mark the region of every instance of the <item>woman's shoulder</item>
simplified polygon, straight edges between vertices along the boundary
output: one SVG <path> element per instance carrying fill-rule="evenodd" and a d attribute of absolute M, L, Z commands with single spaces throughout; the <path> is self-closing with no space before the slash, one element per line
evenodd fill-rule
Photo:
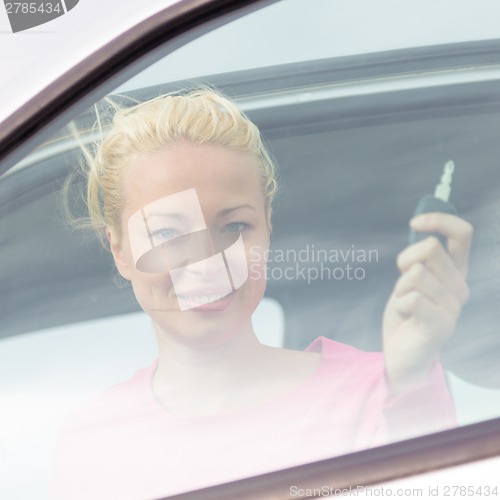
<path fill-rule="evenodd" d="M 364 351 L 354 347 L 331 339 L 323 336 L 319 336 L 304 350 L 307 352 L 314 352 L 321 353 L 322 357 L 339 361 L 355 361 L 366 362 L 370 361 L 375 362 L 381 362 L 384 353 L 378 352 Z"/>
<path fill-rule="evenodd" d="M 349 345 L 324 337 L 318 337 L 307 347 L 306 352 L 313 352 L 320 353 L 321 357 L 321 361 L 318 369 L 314 374 L 316 381 L 323 380 L 328 380 L 347 385 L 364 386 L 370 387 L 383 381 L 385 371 L 383 353 L 379 352 L 364 351 Z"/>

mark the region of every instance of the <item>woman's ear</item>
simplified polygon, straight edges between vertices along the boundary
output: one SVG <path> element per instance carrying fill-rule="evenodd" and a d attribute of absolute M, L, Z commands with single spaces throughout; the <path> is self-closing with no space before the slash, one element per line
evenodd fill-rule
<path fill-rule="evenodd" d="M 121 276 L 125 279 L 130 281 L 130 263 L 124 254 L 122 246 L 120 240 L 114 231 L 113 232 L 110 228 L 106 228 L 106 236 L 109 242 L 111 252 L 113 256 L 115 264 Z"/>

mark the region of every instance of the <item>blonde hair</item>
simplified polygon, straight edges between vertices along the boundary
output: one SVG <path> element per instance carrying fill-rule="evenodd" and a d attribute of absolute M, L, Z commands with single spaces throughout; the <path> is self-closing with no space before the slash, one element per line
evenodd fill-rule
<path fill-rule="evenodd" d="M 202 88 L 182 94 L 164 95 L 128 108 L 118 108 L 113 118 L 111 129 L 96 147 L 95 153 L 87 156 L 88 169 L 87 184 L 87 204 L 91 225 L 101 238 L 105 228 L 111 228 L 121 234 L 121 214 L 125 201 L 125 195 L 123 187 L 123 170 L 130 158 L 137 153 L 154 153 L 181 140 L 187 141 L 197 144 L 210 144 L 245 153 L 256 159 L 262 174 L 268 225 L 271 229 L 272 202 L 277 190 L 276 165 L 264 144 L 257 126 L 242 113 L 233 102 L 212 89 Z"/>

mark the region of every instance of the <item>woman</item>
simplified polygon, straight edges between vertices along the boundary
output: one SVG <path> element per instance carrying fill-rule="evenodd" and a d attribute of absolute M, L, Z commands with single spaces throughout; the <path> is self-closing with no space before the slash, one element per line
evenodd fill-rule
<path fill-rule="evenodd" d="M 384 353 L 365 353 L 321 337 L 305 352 L 261 346 L 254 335 L 250 318 L 266 291 L 265 258 L 271 232 L 272 201 L 276 190 L 275 168 L 255 126 L 228 100 L 211 90 L 201 89 L 183 95 L 165 96 L 116 113 L 112 128 L 89 163 L 88 208 L 95 229 L 106 236 L 119 273 L 130 282 L 140 306 L 152 318 L 159 348 L 159 359 L 128 382 L 117 385 L 83 406 L 70 420 L 60 440 L 56 458 L 54 488 L 56 498 L 133 498 L 155 498 L 325 458 L 454 424 L 453 406 L 437 359 L 439 349 L 451 335 L 469 291 L 465 281 L 472 230 L 467 222 L 447 214 L 427 214 L 410 221 L 416 231 L 437 231 L 448 237 L 448 252 L 432 237 L 406 248 L 397 259 L 401 275 L 388 302 L 383 321 Z"/>

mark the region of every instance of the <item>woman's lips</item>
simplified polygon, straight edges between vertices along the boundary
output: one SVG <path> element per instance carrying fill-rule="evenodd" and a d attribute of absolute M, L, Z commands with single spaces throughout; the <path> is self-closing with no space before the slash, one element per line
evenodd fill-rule
<path fill-rule="evenodd" d="M 189 305 L 189 310 L 202 311 L 220 311 L 225 309 L 229 305 L 232 300 L 234 292 L 225 295 L 218 293 L 194 293 L 187 296 L 183 295 L 179 297 L 183 301 L 184 305 Z"/>

